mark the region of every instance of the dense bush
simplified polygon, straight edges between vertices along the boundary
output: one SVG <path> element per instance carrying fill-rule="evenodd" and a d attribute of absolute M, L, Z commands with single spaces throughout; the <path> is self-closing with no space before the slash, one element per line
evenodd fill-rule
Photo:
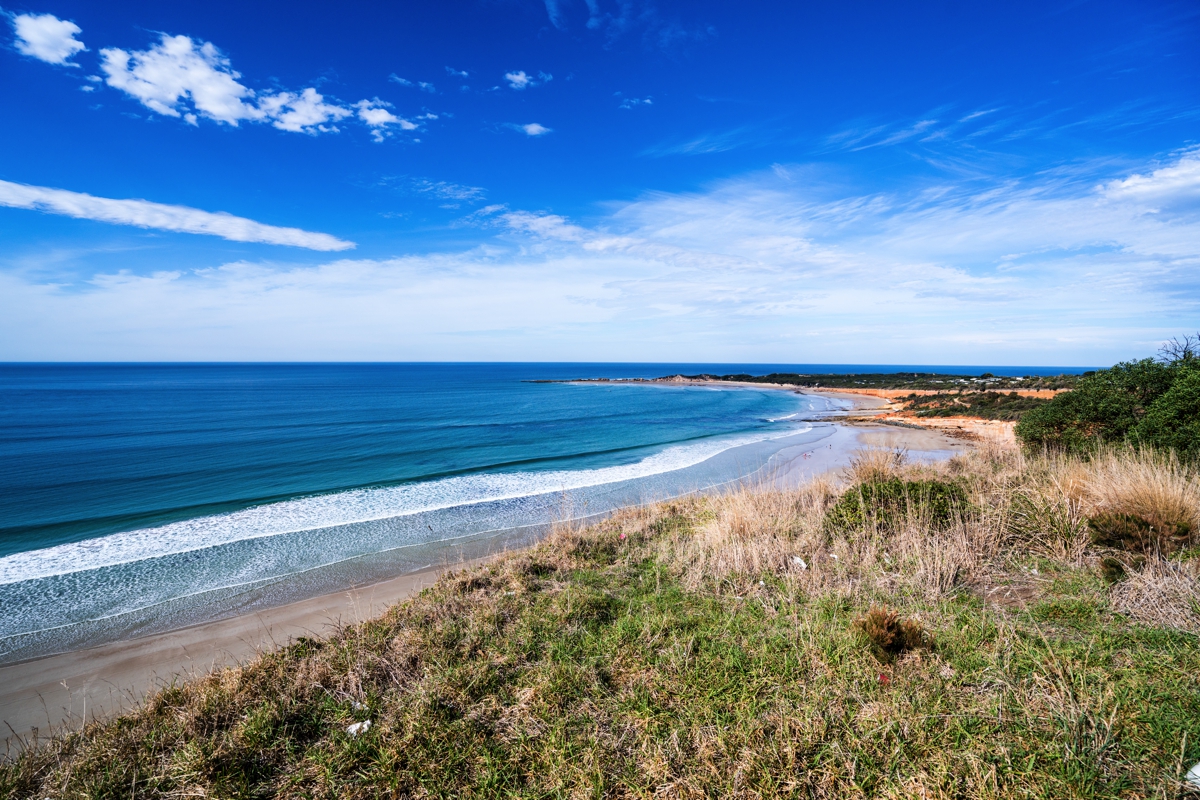
<path fill-rule="evenodd" d="M 1178 376 L 1169 389 L 1151 405 L 1135 429 L 1135 436 L 1141 442 L 1150 444 L 1166 449 L 1172 449 L 1181 454 L 1196 455 L 1200 445 L 1200 367 L 1178 369 Z"/>
<path fill-rule="evenodd" d="M 860 483 L 846 491 L 829 512 L 826 521 L 827 528 L 834 531 L 852 531 L 871 524 L 882 529 L 894 529 L 909 518 L 934 528 L 948 526 L 968 505 L 965 493 L 958 484 L 935 480 L 908 481 L 897 479 L 890 479 Z"/>
<path fill-rule="evenodd" d="M 1150 359 L 1122 363 L 1108 369 L 1085 375 L 1074 390 L 1059 395 L 1050 402 L 1025 414 L 1015 428 L 1023 444 L 1084 453 L 1100 442 L 1129 442 L 1173 449 L 1182 454 L 1195 454 L 1200 447 L 1200 365 L 1193 357 L 1169 362 Z"/>

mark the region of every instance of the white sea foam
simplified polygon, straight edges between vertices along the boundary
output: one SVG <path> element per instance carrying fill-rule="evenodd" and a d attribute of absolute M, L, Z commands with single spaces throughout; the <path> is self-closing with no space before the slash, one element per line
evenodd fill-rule
<path fill-rule="evenodd" d="M 359 489 L 262 505 L 230 513 L 208 516 L 0 557 L 0 585 L 118 565 L 240 541 L 398 517 L 447 508 L 547 494 L 644 478 L 693 466 L 731 448 L 811 431 L 811 425 L 786 429 L 743 435 L 673 446 L 634 463 L 593 469 L 477 474 L 391 487 Z"/>

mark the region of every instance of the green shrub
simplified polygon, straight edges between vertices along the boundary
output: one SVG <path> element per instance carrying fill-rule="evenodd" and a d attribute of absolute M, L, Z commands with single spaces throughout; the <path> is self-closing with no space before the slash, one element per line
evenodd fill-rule
<path fill-rule="evenodd" d="M 1026 445 L 1042 446 L 1076 452 L 1084 452 L 1092 448 L 1098 441 L 1117 442 L 1125 440 L 1134 430 L 1153 403 L 1170 389 L 1178 371 L 1175 367 L 1150 359 L 1128 362 L 1087 375 L 1081 379 L 1074 390 L 1059 395 L 1048 403 L 1025 413 L 1016 427 L 1016 433 Z"/>
<path fill-rule="evenodd" d="M 1172 449 L 1182 456 L 1200 456 L 1200 378 L 1200 369 L 1189 366 L 1177 368 L 1178 375 L 1169 389 L 1154 401 L 1134 430 L 1133 435 L 1140 443 L 1154 446 L 1164 450 Z"/>
<path fill-rule="evenodd" d="M 968 507 L 965 491 L 958 484 L 934 480 L 909 481 L 891 479 L 860 483 L 849 489 L 830 510 L 825 520 L 827 528 L 832 531 L 851 531 L 872 524 L 881 529 L 894 529 L 910 516 L 931 527 L 945 527 Z"/>

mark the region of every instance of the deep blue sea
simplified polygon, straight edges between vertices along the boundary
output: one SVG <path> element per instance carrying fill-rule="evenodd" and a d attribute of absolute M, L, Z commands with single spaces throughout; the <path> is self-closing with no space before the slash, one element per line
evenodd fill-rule
<path fill-rule="evenodd" d="M 0 663 L 205 621 L 528 542 L 554 521 L 603 514 L 620 506 L 728 484 L 768 468 L 779 449 L 828 436 L 830 423 L 817 420 L 837 404 L 781 390 L 650 385 L 539 383 L 534 381 L 597 377 L 653 377 L 681 372 L 818 371 L 810 365 L 535 364 L 19 365 L 0 365 Z M 821 371 L 949 371 L 965 373 L 1035 374 L 1032 368 L 828 365 Z"/>

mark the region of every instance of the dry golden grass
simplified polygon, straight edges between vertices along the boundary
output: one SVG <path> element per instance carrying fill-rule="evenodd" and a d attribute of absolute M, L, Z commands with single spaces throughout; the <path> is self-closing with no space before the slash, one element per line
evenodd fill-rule
<path fill-rule="evenodd" d="M 1187 631 L 1200 636 L 1200 561 L 1194 559 L 1183 563 L 1167 560 L 1158 556 L 1150 556 L 1142 566 L 1112 588 L 1113 608 L 1144 624 Z"/>
<path fill-rule="evenodd" d="M 831 536 L 821 523 L 839 493 L 826 478 L 792 491 L 744 487 L 723 495 L 687 501 L 700 524 L 656 539 L 662 562 L 675 566 L 688 589 L 707 587 L 734 594 L 753 594 L 763 574 L 784 577 L 808 593 L 835 590 L 849 596 L 867 597 L 878 591 L 904 591 L 933 601 L 970 587 L 983 591 L 1000 584 L 1023 583 L 1023 598 L 1030 599 L 1037 586 L 1020 564 L 1032 557 L 1068 567 L 1100 572 L 1100 560 L 1108 550 L 1093 547 L 1089 519 L 1099 513 L 1131 514 L 1162 524 L 1188 524 L 1195 532 L 1200 489 L 1195 470 L 1171 456 L 1130 449 L 1109 449 L 1090 461 L 1058 454 L 1030 457 L 1001 441 L 990 441 L 945 462 L 930 464 L 911 463 L 903 452 L 870 447 L 857 453 L 842 478 L 849 484 L 897 479 L 956 481 L 967 488 L 973 508 L 946 528 L 933 529 L 918 508 L 910 507 L 902 523 L 884 531 L 871 524 L 845 535 Z M 1199 583 L 1195 568 L 1152 557 L 1141 570 L 1127 557 L 1130 579 L 1113 589 L 1114 607 L 1140 621 L 1197 633 Z"/>
<path fill-rule="evenodd" d="M 1193 465 L 1183 463 L 1172 453 L 1165 454 L 1149 449 L 1124 449 L 1105 450 L 1087 464 L 1081 494 L 1090 517 L 1103 512 L 1134 515 L 1144 520 L 1159 531 L 1173 531 L 1181 527 L 1193 533 L 1200 525 L 1200 476 Z"/>
<path fill-rule="evenodd" d="M 820 527 L 821 518 L 836 496 L 828 480 L 818 479 L 793 493 L 764 488 L 741 487 L 728 493 L 697 502 L 702 510 L 699 525 L 687 531 L 673 530 L 659 542 L 662 555 L 681 570 L 684 585 L 693 590 L 707 584 L 720 585 L 740 577 L 741 582 L 768 573 L 776 574 L 801 573 L 822 559 L 826 550 Z"/>
<path fill-rule="evenodd" d="M 853 455 L 849 466 L 845 471 L 845 478 L 852 483 L 864 483 L 888 480 L 897 476 L 908 461 L 907 451 L 876 447 L 868 447 L 859 450 Z"/>

